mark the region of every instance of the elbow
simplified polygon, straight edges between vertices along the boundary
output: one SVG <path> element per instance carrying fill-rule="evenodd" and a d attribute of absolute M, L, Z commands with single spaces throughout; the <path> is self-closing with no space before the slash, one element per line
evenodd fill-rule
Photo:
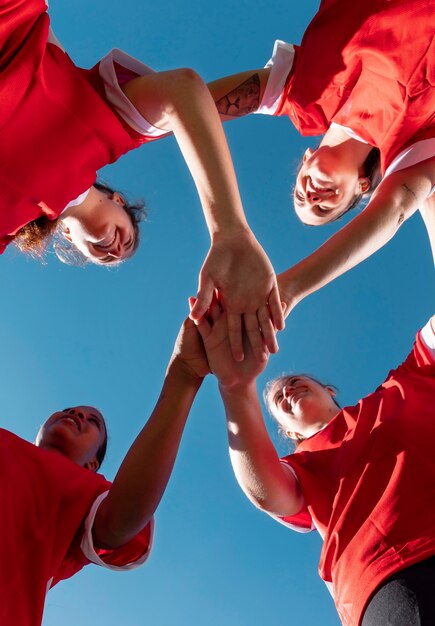
<path fill-rule="evenodd" d="M 252 504 L 259 510 L 270 515 L 278 517 L 289 517 L 299 512 L 303 506 L 304 503 L 302 494 L 294 495 L 293 497 L 287 492 L 280 497 L 276 494 L 275 497 L 271 497 L 266 494 L 253 493 L 246 490 L 244 490 L 246 495 Z"/>
<path fill-rule="evenodd" d="M 180 68 L 175 70 L 171 71 L 171 87 L 174 93 L 178 95 L 187 95 L 193 93 L 197 90 L 207 89 L 203 80 L 197 72 L 190 68 Z"/>

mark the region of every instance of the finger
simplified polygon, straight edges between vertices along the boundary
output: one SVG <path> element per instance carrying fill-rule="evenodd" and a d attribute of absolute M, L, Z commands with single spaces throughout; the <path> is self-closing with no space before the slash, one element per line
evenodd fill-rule
<path fill-rule="evenodd" d="M 284 316 L 280 299 L 278 287 L 276 285 L 269 294 L 268 303 L 271 317 L 275 326 L 276 330 L 284 330 L 285 326 Z"/>
<path fill-rule="evenodd" d="M 210 308 L 210 316 L 213 324 L 217 322 L 221 315 L 221 309 L 218 301 L 215 297 Z"/>
<path fill-rule="evenodd" d="M 196 327 L 204 343 L 206 341 L 211 333 L 212 329 L 211 325 L 208 320 L 204 317 L 202 317 L 199 321 L 195 322 Z"/>
<path fill-rule="evenodd" d="M 228 337 L 231 349 L 232 354 L 235 361 L 239 362 L 243 361 L 244 357 L 242 339 L 242 322 L 241 315 L 228 313 L 227 319 L 228 329 Z"/>
<path fill-rule="evenodd" d="M 278 350 L 278 344 L 276 338 L 276 331 L 274 325 L 270 316 L 270 312 L 268 306 L 262 306 L 258 311 L 257 315 L 260 328 L 263 336 L 264 342 L 271 354 L 272 353 L 276 353 Z"/>
<path fill-rule="evenodd" d="M 253 352 L 255 357 L 258 361 L 262 361 L 266 359 L 265 352 L 265 348 L 262 335 L 257 316 L 254 312 L 250 314 L 244 314 L 244 322 L 245 330 Z"/>
<path fill-rule="evenodd" d="M 214 285 L 212 279 L 203 279 L 200 273 L 199 286 L 197 295 L 196 300 L 190 312 L 189 316 L 192 320 L 197 321 L 206 314 L 207 311 L 211 304 L 214 292 Z"/>

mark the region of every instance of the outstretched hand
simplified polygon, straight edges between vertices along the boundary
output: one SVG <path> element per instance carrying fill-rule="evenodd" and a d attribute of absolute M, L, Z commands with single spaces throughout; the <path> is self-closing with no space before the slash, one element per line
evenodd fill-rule
<path fill-rule="evenodd" d="M 230 236 L 221 237 L 213 242 L 200 273 L 197 299 L 192 309 L 190 316 L 195 322 L 199 322 L 211 305 L 215 288 L 219 293 L 219 297 L 225 308 L 228 328 L 228 339 L 232 355 L 236 361 L 242 361 L 244 357 L 243 332 L 244 328 L 254 355 L 260 362 L 264 361 L 266 348 L 269 354 L 277 352 L 276 330 L 284 329 L 284 321 L 275 272 L 265 252 L 249 229 Z"/>
<path fill-rule="evenodd" d="M 244 337 L 244 359 L 240 362 L 233 360 L 229 339 L 227 316 L 215 297 L 207 316 L 200 320 L 197 327 L 202 338 L 211 372 L 216 376 L 221 387 L 231 388 L 248 384 L 255 380 L 257 376 L 263 372 L 267 364 L 270 353 L 267 347 L 263 346 L 262 351 L 263 357 L 261 361 L 256 358 L 245 334 Z"/>
<path fill-rule="evenodd" d="M 202 379 L 211 372 L 201 337 L 195 324 L 190 318 L 186 318 L 183 322 L 177 337 L 174 347 L 171 359 L 170 364 L 176 359 L 182 364 L 187 372 L 195 378 Z M 193 298 L 189 300 L 193 305 Z"/>

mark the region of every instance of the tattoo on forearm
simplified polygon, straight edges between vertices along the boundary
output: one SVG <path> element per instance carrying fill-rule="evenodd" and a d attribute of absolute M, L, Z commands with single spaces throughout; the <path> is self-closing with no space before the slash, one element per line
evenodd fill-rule
<path fill-rule="evenodd" d="M 260 102 L 260 78 L 257 72 L 237 87 L 216 101 L 216 106 L 220 114 L 232 117 L 239 117 L 250 114 L 258 109 Z"/>
<path fill-rule="evenodd" d="M 412 195 L 417 202 L 417 198 L 416 194 L 407 184 L 403 183 L 402 186 L 405 190 L 412 194 Z"/>

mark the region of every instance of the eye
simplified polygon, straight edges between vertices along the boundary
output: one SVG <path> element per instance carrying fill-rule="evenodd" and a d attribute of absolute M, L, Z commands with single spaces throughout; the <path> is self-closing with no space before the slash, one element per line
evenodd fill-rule
<path fill-rule="evenodd" d="M 100 421 L 95 417 L 90 417 L 89 420 L 90 422 L 95 424 L 97 427 L 99 431 L 100 429 Z"/>

